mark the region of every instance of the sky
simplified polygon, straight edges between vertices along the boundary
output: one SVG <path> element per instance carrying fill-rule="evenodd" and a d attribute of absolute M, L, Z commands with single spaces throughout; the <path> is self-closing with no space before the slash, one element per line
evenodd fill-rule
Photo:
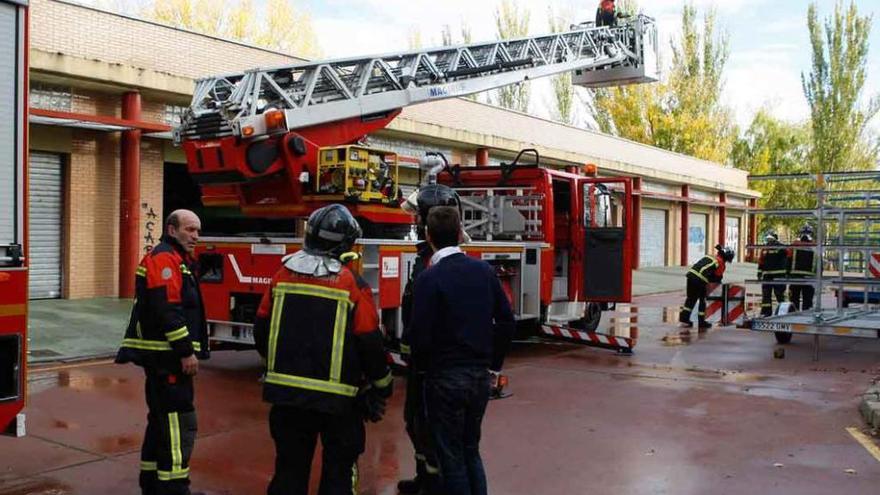
<path fill-rule="evenodd" d="M 732 108 L 740 125 L 747 126 L 755 112 L 767 104 L 777 116 L 794 122 L 808 118 L 808 109 L 801 85 L 801 73 L 810 70 L 810 50 L 806 22 L 808 0 L 693 0 L 700 13 L 713 4 L 717 8 L 720 27 L 730 35 L 730 57 L 726 68 L 725 103 Z M 298 4 L 311 12 L 321 47 L 328 58 L 375 54 L 406 50 L 411 33 L 419 30 L 424 47 L 440 44 L 440 34 L 444 25 L 450 25 L 455 36 L 463 22 L 471 28 L 474 42 L 495 39 L 494 11 L 499 2 L 494 0 L 298 0 Z M 548 8 L 552 6 L 555 12 L 571 11 L 575 20 L 592 20 L 597 1 L 541 0 L 519 0 L 519 5 L 529 8 L 532 34 L 548 32 Z M 657 19 L 661 31 L 663 58 L 669 61 L 669 40 L 679 31 L 682 0 L 641 0 L 642 12 Z M 866 94 L 880 93 L 880 0 L 856 0 L 860 13 L 874 15 Z M 552 100 L 548 84 L 538 85 L 534 83 L 531 113 L 549 118 L 549 105 Z M 822 18 L 830 14 L 834 2 L 823 0 L 819 2 Z M 873 127 L 880 130 L 880 119 L 874 118 Z"/>

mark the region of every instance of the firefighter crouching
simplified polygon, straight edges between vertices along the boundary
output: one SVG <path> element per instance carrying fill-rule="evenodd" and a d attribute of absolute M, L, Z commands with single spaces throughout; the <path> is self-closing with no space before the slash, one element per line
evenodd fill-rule
<path fill-rule="evenodd" d="M 416 246 L 417 256 L 403 294 L 401 307 L 403 326 L 401 342 L 401 355 L 407 363 L 407 382 L 404 415 L 406 430 L 413 446 L 416 463 L 416 474 L 414 478 L 398 481 L 398 491 L 402 494 L 434 494 L 440 492 L 439 466 L 431 438 L 424 402 L 424 378 L 425 370 L 417 370 L 410 356 L 410 334 L 414 281 L 419 274 L 426 269 L 434 252 L 430 245 L 426 240 L 426 228 L 428 215 L 431 209 L 438 206 L 453 206 L 460 209 L 460 200 L 457 193 L 450 187 L 438 184 L 429 184 L 421 188 L 407 199 L 402 208 L 416 217 L 417 231 L 419 241 Z"/>
<path fill-rule="evenodd" d="M 169 215 L 164 224 L 165 232 L 160 242 L 141 260 L 136 272 L 136 298 L 124 339 L 116 359 L 117 363 L 133 363 L 143 367 L 145 372 L 145 394 L 148 411 L 147 423 L 141 454 L 139 485 L 144 495 L 189 495 L 189 462 L 195 442 L 197 427 L 194 399 L 193 375 L 198 371 L 198 359 L 208 359 L 206 322 L 193 254 L 201 229 L 199 218 L 189 210 L 177 210 Z"/>
<path fill-rule="evenodd" d="M 709 283 L 721 283 L 726 266 L 735 257 L 732 249 L 719 244 L 715 246 L 716 252 L 715 256 L 706 255 L 691 266 L 686 276 L 687 280 L 686 291 L 686 300 L 680 311 L 679 322 L 684 329 L 692 327 L 691 317 L 694 307 L 698 302 L 698 327 L 703 329 L 712 327 L 706 320 L 706 307 L 707 287 Z"/>
<path fill-rule="evenodd" d="M 262 398 L 272 404 L 269 420 L 270 432 L 276 447 L 275 473 L 268 488 L 268 495 L 307 495 L 312 461 L 317 438 L 321 438 L 323 453 L 320 493 L 326 495 L 358 493 L 357 459 L 364 449 L 365 439 L 364 419 L 379 421 L 385 412 L 385 401 L 392 393 L 392 382 L 370 287 L 339 260 L 351 248 L 362 231 L 351 213 L 342 205 L 335 204 L 314 211 L 308 220 L 303 250 L 284 258 L 259 306 L 253 332 L 257 350 L 268 362 Z"/>
<path fill-rule="evenodd" d="M 791 250 L 789 276 L 792 279 L 810 279 L 815 278 L 816 273 L 815 252 L 811 249 L 799 249 L 796 247 Z M 789 288 L 791 301 L 798 310 L 804 311 L 812 308 L 815 291 L 815 287 L 811 284 L 791 284 Z M 798 240 L 792 243 L 793 245 L 810 246 L 816 245 L 813 241 L 813 228 L 809 225 L 805 225 L 800 231 Z"/>
<path fill-rule="evenodd" d="M 788 254 L 786 250 L 781 248 L 774 249 L 763 249 L 760 255 L 758 265 L 758 279 L 764 281 L 772 281 L 776 279 L 786 279 L 788 263 Z M 781 284 L 762 284 L 761 316 L 771 316 L 773 313 L 772 300 L 774 295 L 778 304 L 785 301 L 785 285 Z M 770 231 L 765 237 L 765 244 L 769 246 L 776 246 L 780 245 L 777 233 Z"/>

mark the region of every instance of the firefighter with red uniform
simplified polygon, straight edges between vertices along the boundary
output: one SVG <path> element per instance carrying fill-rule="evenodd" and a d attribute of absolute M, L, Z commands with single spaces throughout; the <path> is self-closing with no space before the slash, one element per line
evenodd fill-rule
<path fill-rule="evenodd" d="M 141 261 L 136 272 L 136 298 L 124 339 L 116 358 L 117 363 L 132 363 L 144 367 L 146 402 L 149 410 L 141 455 L 139 484 L 144 495 L 189 495 L 189 461 L 194 446 L 197 428 L 194 400 L 193 376 L 198 372 L 198 359 L 208 359 L 207 330 L 195 259 L 192 255 L 201 230 L 199 218 L 189 210 L 176 210 L 165 220 L 165 233 L 160 242 Z"/>
<path fill-rule="evenodd" d="M 815 254 L 813 249 L 805 249 L 796 247 L 790 250 L 789 278 L 794 279 L 810 279 L 815 278 L 816 270 Z M 791 284 L 789 288 L 791 301 L 798 310 L 804 311 L 812 308 L 816 288 L 811 284 Z M 813 228 L 809 225 L 805 225 L 799 232 L 800 238 L 791 245 L 798 246 L 814 246 L 813 235 Z"/>
<path fill-rule="evenodd" d="M 786 279 L 788 268 L 788 253 L 786 249 L 780 248 L 762 250 L 759 258 L 757 275 L 759 280 L 771 282 L 776 279 Z M 772 302 L 774 295 L 778 304 L 785 301 L 785 284 L 761 284 L 762 295 L 761 306 L 761 316 L 769 316 L 773 315 Z M 764 243 L 768 246 L 780 246 L 777 233 L 771 231 L 766 234 Z"/>
<path fill-rule="evenodd" d="M 318 436 L 323 447 L 322 470 L 319 494 L 326 495 L 358 493 L 357 459 L 364 449 L 365 439 L 364 420 L 379 421 L 384 413 L 385 401 L 392 393 L 392 380 L 379 327 L 378 316 L 370 287 L 340 260 L 362 233 L 352 214 L 342 205 L 334 204 L 315 211 L 308 220 L 303 250 L 284 258 L 260 304 L 254 328 L 255 347 L 268 362 L 262 398 L 272 405 L 269 420 L 270 431 L 276 447 L 275 473 L 266 492 L 270 495 L 307 495 L 312 461 Z"/>
<path fill-rule="evenodd" d="M 597 27 L 607 26 L 610 27 L 615 27 L 617 24 L 618 13 L 616 11 L 614 0 L 601 0 L 597 9 L 595 23 Z"/>
<path fill-rule="evenodd" d="M 398 489 L 401 494 L 434 494 L 440 491 L 439 466 L 431 441 L 423 398 L 424 370 L 418 371 L 410 358 L 409 333 L 412 308 L 414 279 L 427 268 L 434 251 L 426 240 L 426 228 L 428 215 L 431 209 L 438 206 L 449 206 L 460 207 L 460 198 L 452 188 L 439 184 L 428 184 L 418 190 L 403 205 L 404 210 L 416 216 L 418 242 L 416 246 L 417 256 L 403 293 L 401 306 L 403 326 L 400 351 L 407 364 L 407 385 L 404 409 L 404 418 L 406 429 L 415 453 L 416 467 L 416 477 L 398 482 Z"/>
<path fill-rule="evenodd" d="M 684 328 L 692 328 L 691 316 L 695 306 L 698 302 L 698 325 L 700 329 L 710 328 L 711 324 L 706 321 L 706 302 L 708 283 L 721 283 L 727 263 L 731 262 L 734 258 L 733 249 L 719 244 L 715 246 L 716 252 L 715 256 L 706 255 L 691 266 L 686 276 L 687 281 L 686 290 L 686 301 L 680 309 L 679 321 Z"/>

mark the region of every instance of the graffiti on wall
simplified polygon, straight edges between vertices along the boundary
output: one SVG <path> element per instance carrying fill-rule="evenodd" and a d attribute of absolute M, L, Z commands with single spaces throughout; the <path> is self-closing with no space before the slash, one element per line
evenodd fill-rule
<path fill-rule="evenodd" d="M 145 253 L 150 251 L 156 244 L 161 236 L 161 226 L 158 217 L 153 208 L 149 203 L 142 203 L 145 234 L 143 239 L 144 241 L 143 250 Z"/>

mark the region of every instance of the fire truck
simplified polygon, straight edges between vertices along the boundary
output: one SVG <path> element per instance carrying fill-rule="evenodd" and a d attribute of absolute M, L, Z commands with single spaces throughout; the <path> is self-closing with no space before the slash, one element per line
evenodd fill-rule
<path fill-rule="evenodd" d="M 0 128 L 0 432 L 8 431 L 19 436 L 24 435 L 24 417 L 21 412 L 25 404 L 26 384 L 25 375 L 26 367 L 28 280 L 27 255 L 27 220 L 25 214 L 27 199 L 27 67 L 27 44 L 28 14 L 26 1 L 12 0 L 0 0 L 0 112 L 4 117 L 4 123 Z"/>
<path fill-rule="evenodd" d="M 630 178 L 595 178 L 595 165 L 584 171 L 561 171 L 542 166 L 537 150 L 523 150 L 512 161 L 495 166 L 462 167 L 438 153 L 427 153 L 416 170 L 402 166 L 396 152 L 365 147 L 363 137 L 386 126 L 408 105 L 467 95 L 554 74 L 571 72 L 575 83 L 589 88 L 657 81 L 657 33 L 654 19 L 641 15 L 613 28 L 583 24 L 556 34 L 356 58 L 309 62 L 204 78 L 197 82 L 192 102 L 173 135 L 186 154 L 188 172 L 200 187 L 204 207 L 231 207 L 247 218 L 297 221 L 286 236 L 237 232 L 228 235 L 204 237 L 198 252 L 203 274 L 201 280 L 213 347 L 252 345 L 252 323 L 257 306 L 283 256 L 301 248 L 303 221 L 313 210 L 334 202 L 346 204 L 364 228 L 365 235 L 356 246 L 361 258 L 353 265 L 372 287 L 390 348 L 394 350 L 402 330 L 400 299 L 416 255 L 411 216 L 399 207 L 404 197 L 429 179 L 454 187 L 461 196 L 464 228 L 470 238 L 463 251 L 493 265 L 509 297 L 522 331 L 630 352 L 634 340 L 595 332 L 603 309 L 631 299 L 632 202 Z"/>

